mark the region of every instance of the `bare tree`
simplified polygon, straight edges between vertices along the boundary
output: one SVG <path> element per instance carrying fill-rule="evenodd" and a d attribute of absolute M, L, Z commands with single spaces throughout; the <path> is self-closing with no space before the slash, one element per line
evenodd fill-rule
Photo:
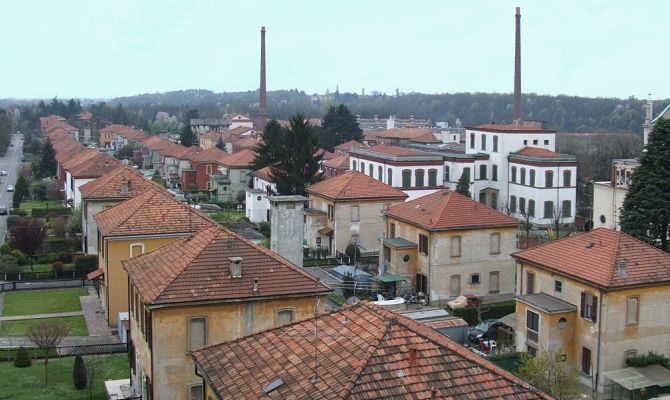
<path fill-rule="evenodd" d="M 89 391 L 89 400 L 93 400 L 93 385 L 95 381 L 96 376 L 101 374 L 104 369 L 104 364 L 102 358 L 98 355 L 93 355 L 88 357 L 87 362 L 87 376 Z"/>
<path fill-rule="evenodd" d="M 48 384 L 48 361 L 50 353 L 62 342 L 69 332 L 69 329 L 63 322 L 46 320 L 29 327 L 27 333 L 28 339 L 40 349 L 41 349 L 44 357 L 45 372 L 44 379 L 45 384 Z"/>
<path fill-rule="evenodd" d="M 563 222 L 563 212 L 557 207 L 554 211 L 552 220 L 555 231 L 556 239 L 559 239 L 560 235 L 560 233 L 559 229 Z"/>
<path fill-rule="evenodd" d="M 520 212 L 521 219 L 520 220 L 520 224 L 522 228 L 525 232 L 526 233 L 525 237 L 526 237 L 525 241 L 524 248 L 528 248 L 528 239 L 530 235 L 530 230 L 531 230 L 533 226 L 533 222 L 532 221 L 534 217 L 523 210 L 522 212 Z"/>

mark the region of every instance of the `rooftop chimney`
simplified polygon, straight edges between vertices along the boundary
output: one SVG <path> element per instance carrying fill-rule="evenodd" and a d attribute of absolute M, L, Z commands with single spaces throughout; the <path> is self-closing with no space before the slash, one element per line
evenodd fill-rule
<path fill-rule="evenodd" d="M 240 257 L 229 257 L 230 265 L 230 274 L 231 278 L 241 278 L 242 276 L 242 258 Z"/>
<path fill-rule="evenodd" d="M 516 16 L 515 14 L 516 22 L 515 47 L 515 60 L 514 83 L 514 122 L 516 123 L 521 122 L 522 118 L 521 99 L 521 67 L 520 44 L 520 7 L 516 7 Z"/>
<path fill-rule="evenodd" d="M 261 29 L 261 61 L 260 70 L 259 111 L 259 130 L 263 130 L 267 122 L 267 103 L 266 80 L 265 36 L 265 29 L 264 25 Z"/>

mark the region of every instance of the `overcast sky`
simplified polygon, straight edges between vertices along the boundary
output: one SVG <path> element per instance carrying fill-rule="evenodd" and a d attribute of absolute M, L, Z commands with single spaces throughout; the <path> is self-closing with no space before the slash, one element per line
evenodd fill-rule
<path fill-rule="evenodd" d="M 309 93 L 322 93 L 339 85 L 339 91 L 411 92 L 438 93 L 471 92 L 511 92 L 513 87 L 514 33 L 514 6 L 522 6 L 522 91 L 544 94 L 564 94 L 597 97 L 637 97 L 670 98 L 667 33 L 670 1 L 470 1 L 441 0 L 429 1 L 357 0 L 319 1 L 187 0 L 42 1 L 21 0 L 3 3 L 0 30 L 3 55 L 0 59 L 0 98 L 69 97 L 101 98 L 195 88 L 223 91 L 241 91 L 258 89 L 260 26 L 267 28 L 268 90 L 299 88 Z"/>

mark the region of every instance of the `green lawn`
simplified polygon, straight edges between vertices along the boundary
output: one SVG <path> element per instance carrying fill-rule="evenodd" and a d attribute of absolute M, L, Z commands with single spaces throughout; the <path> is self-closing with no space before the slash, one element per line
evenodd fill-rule
<path fill-rule="evenodd" d="M 37 200 L 35 201 L 26 201 L 21 203 L 19 208 L 29 211 L 34 208 L 47 208 L 47 204 L 49 208 L 59 208 L 63 207 L 62 202 L 58 201 Z"/>
<path fill-rule="evenodd" d="M 3 316 L 29 315 L 62 312 L 81 311 L 80 296 L 84 296 L 88 293 L 85 288 L 69 288 L 65 289 L 53 289 L 39 290 L 17 291 L 5 294 L 3 310 Z"/>
<path fill-rule="evenodd" d="M 83 316 L 76 316 L 72 317 L 64 317 L 40 319 L 21 320 L 11 321 L 4 321 L 0 322 L 0 337 L 5 336 L 25 336 L 28 328 L 33 325 L 38 323 L 41 321 L 59 321 L 65 323 L 69 330 L 68 336 L 88 336 L 88 332 L 85 320 Z"/>
<path fill-rule="evenodd" d="M 52 272 L 52 266 L 51 262 L 46 264 L 33 264 L 32 271 L 30 264 L 26 264 L 21 266 L 22 272 Z M 71 271 L 74 267 L 74 263 L 64 264 L 63 271 Z"/>
<path fill-rule="evenodd" d="M 49 385 L 44 385 L 44 366 L 42 360 L 33 360 L 32 366 L 25 368 L 14 367 L 12 362 L 0 362 L 0 400 L 32 400 L 36 399 L 45 400 L 88 400 L 88 388 L 81 390 L 75 389 L 73 383 L 73 373 L 74 357 L 57 359 L 50 359 L 48 364 L 49 368 Z M 102 364 L 102 370 L 97 374 L 93 386 L 93 399 L 100 400 L 106 400 L 104 381 L 112 379 L 129 379 L 129 363 L 127 353 L 109 355 L 98 355 L 98 364 Z M 90 365 L 93 356 L 84 356 L 85 364 Z"/>
<path fill-rule="evenodd" d="M 210 214 L 211 218 L 220 223 L 233 222 L 246 217 L 245 212 L 231 211 L 221 211 Z"/>

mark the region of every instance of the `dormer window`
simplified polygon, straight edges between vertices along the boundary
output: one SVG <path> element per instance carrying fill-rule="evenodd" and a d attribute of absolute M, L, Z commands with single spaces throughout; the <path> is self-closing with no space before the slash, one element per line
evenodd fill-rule
<path fill-rule="evenodd" d="M 242 276 L 242 258 L 240 257 L 229 257 L 230 265 L 230 274 L 231 278 L 241 278 Z"/>

